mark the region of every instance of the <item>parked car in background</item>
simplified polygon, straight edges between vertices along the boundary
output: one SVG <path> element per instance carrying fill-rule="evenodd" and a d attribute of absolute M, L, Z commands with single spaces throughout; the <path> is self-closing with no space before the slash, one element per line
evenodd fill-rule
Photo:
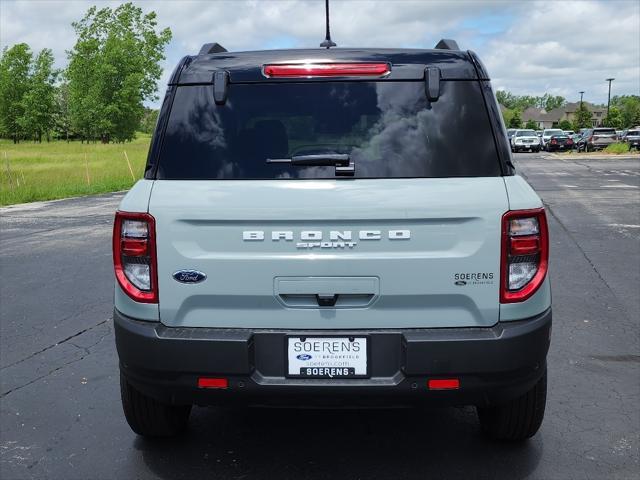
<path fill-rule="evenodd" d="M 507 136 L 510 143 L 513 136 L 517 129 L 507 129 Z"/>
<path fill-rule="evenodd" d="M 574 142 L 570 136 L 565 134 L 551 136 L 550 141 L 547 143 L 546 150 L 550 152 L 554 151 L 563 150 L 572 150 Z"/>
<path fill-rule="evenodd" d="M 575 132 L 571 130 L 564 130 L 564 133 L 570 137 L 571 137 L 576 134 L 575 133 Z"/>
<path fill-rule="evenodd" d="M 640 150 L 640 127 L 632 129 L 626 131 L 622 138 L 623 142 L 628 144 L 630 149 Z"/>
<path fill-rule="evenodd" d="M 573 141 L 573 148 L 576 148 L 581 138 L 582 138 L 583 134 L 578 132 L 579 133 L 574 133 L 571 137 Z"/>
<path fill-rule="evenodd" d="M 626 132 L 623 130 L 615 130 L 617 139 L 621 141 L 623 134 Z"/>
<path fill-rule="evenodd" d="M 540 152 L 540 140 L 536 134 L 534 130 L 517 129 L 511 139 L 511 148 L 512 152 L 527 151 Z"/>
<path fill-rule="evenodd" d="M 564 134 L 563 130 L 559 129 L 544 129 L 542 133 L 541 142 L 541 147 L 546 150 L 547 143 L 550 141 L 552 136 L 555 135 L 562 135 Z"/>
<path fill-rule="evenodd" d="M 603 127 L 601 128 L 589 129 L 583 134 L 576 147 L 579 152 L 582 151 L 588 152 L 592 151 L 601 150 L 605 148 L 609 145 L 617 142 L 615 130 L 616 129 Z"/>

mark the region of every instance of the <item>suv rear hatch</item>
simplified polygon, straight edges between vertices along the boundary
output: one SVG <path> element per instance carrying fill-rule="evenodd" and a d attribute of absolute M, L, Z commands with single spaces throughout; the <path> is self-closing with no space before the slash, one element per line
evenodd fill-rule
<path fill-rule="evenodd" d="M 509 206 L 489 118 L 478 80 L 441 82 L 438 101 L 427 101 L 424 81 L 334 81 L 310 82 L 299 80 L 230 84 L 227 102 L 216 104 L 212 85 L 185 85 L 176 87 L 157 165 L 148 211 L 156 218 L 160 320 L 170 326 L 311 329 L 458 327 L 489 326 L 499 321 L 500 219 Z M 310 155 L 325 158 L 348 158 L 355 169 L 354 176 L 339 176 L 336 166 L 289 164 L 285 160 Z M 200 283 L 177 283 L 173 275 L 180 270 L 197 270 L 208 277 Z"/>
<path fill-rule="evenodd" d="M 596 128 L 593 132 L 592 137 L 592 144 L 599 146 L 606 146 L 617 141 L 617 137 L 615 129 Z"/>

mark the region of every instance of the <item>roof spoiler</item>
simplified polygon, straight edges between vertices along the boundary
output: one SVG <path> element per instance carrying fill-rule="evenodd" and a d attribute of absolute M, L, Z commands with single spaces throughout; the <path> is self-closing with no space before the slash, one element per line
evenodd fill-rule
<path fill-rule="evenodd" d="M 450 50 L 459 50 L 459 47 L 456 41 L 452 39 L 442 39 L 436 44 L 435 49 Z"/>
<path fill-rule="evenodd" d="M 205 43 L 201 48 L 198 54 L 198 55 L 202 55 L 227 52 L 228 50 L 218 43 Z"/>

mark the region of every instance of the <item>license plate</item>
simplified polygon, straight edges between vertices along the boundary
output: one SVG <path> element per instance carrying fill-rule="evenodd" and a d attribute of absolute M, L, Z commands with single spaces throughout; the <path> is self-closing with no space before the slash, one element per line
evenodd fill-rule
<path fill-rule="evenodd" d="M 364 337 L 287 337 L 287 373 L 289 377 L 316 378 L 362 378 L 368 376 L 368 339 Z"/>

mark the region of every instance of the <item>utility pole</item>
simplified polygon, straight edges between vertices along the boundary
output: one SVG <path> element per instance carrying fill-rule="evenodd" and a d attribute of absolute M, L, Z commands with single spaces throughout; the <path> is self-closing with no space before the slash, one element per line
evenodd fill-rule
<path fill-rule="evenodd" d="M 583 100 L 583 94 L 586 92 L 584 91 L 580 91 L 577 93 L 580 93 L 580 108 L 582 108 Z"/>
<path fill-rule="evenodd" d="M 609 82 L 608 95 L 607 114 L 607 118 L 609 117 L 609 113 L 611 94 L 611 84 L 614 79 L 615 81 L 615 78 L 607 78 L 606 81 Z"/>

